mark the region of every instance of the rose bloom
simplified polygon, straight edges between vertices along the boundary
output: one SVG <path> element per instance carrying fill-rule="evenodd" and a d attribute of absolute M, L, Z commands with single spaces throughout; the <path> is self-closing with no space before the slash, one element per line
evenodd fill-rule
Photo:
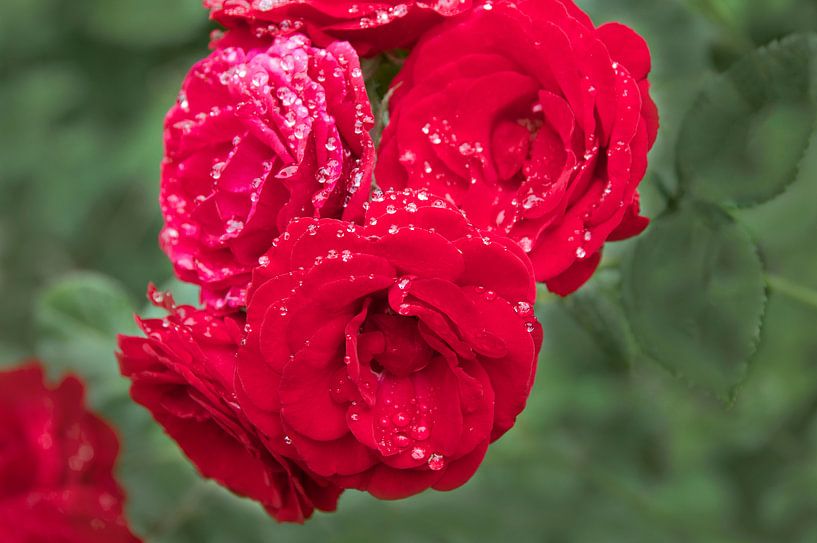
<path fill-rule="evenodd" d="M 472 8 L 473 0 L 416 0 L 365 2 L 354 0 L 314 0 L 307 2 L 300 0 L 205 0 L 204 5 L 211 10 L 211 17 L 228 28 L 233 30 L 219 44 L 267 42 L 275 36 L 296 31 L 304 32 L 320 46 L 326 46 L 338 40 L 351 42 L 362 56 L 372 56 L 390 49 L 411 47 L 424 32 L 447 18 Z"/>
<path fill-rule="evenodd" d="M 271 451 L 285 457 L 301 459 L 310 470 L 342 486 L 365 490 L 382 499 L 400 499 L 427 489 L 449 490 L 466 483 L 480 464 L 489 445 L 512 427 L 531 390 L 542 330 L 534 315 L 535 285 L 529 260 L 515 242 L 474 228 L 457 209 L 424 191 L 375 195 L 363 226 L 330 219 L 294 219 L 255 271 L 247 312 L 247 338 L 237 360 L 237 400 L 251 421 L 270 438 Z"/>
<path fill-rule="evenodd" d="M 390 103 L 391 119 L 383 135 L 375 178 L 383 188 L 424 187 L 457 204 L 477 227 L 510 236 L 530 255 L 538 281 L 545 282 L 551 291 L 565 295 L 580 287 L 597 268 L 605 241 L 621 240 L 641 233 L 649 221 L 639 215 L 638 186 L 646 171 L 647 153 L 655 141 L 658 124 L 657 110 L 649 95 L 650 54 L 644 40 L 624 25 L 612 23 L 596 28 L 585 14 L 569 0 L 519 0 L 512 4 L 498 1 L 478 8 L 429 32 L 412 52 L 394 83 Z"/>
<path fill-rule="evenodd" d="M 262 442 L 263 437 L 253 430 L 237 406 L 233 384 L 236 352 L 243 333 L 243 317 L 240 313 L 230 316 L 218 316 L 186 306 L 174 307 L 168 297 L 163 303 L 172 313 L 165 319 L 139 320 L 146 337 L 119 337 L 119 357 L 121 372 L 132 380 L 131 395 L 136 402 L 146 407 L 196 466 L 203 476 L 215 480 L 235 493 L 259 501 L 270 514 L 279 521 L 302 522 L 311 515 L 314 509 L 334 510 L 340 490 L 306 474 L 298 465 L 266 450 Z M 160 299 L 163 295 L 153 292 L 153 299 Z"/>
<path fill-rule="evenodd" d="M 374 150 L 369 133 L 373 120 L 357 55 L 347 43 L 334 43 L 326 49 L 314 49 L 302 35 L 278 38 L 266 49 L 227 48 L 218 50 L 194 66 L 184 82 L 177 104 L 170 110 L 165 122 L 165 158 L 162 169 L 161 202 L 165 225 L 159 240 L 182 280 L 202 285 L 202 298 L 210 307 L 229 309 L 243 305 L 252 267 L 291 218 L 304 215 L 353 219 L 362 216 L 362 205 L 368 197 Z"/>
<path fill-rule="evenodd" d="M 114 479 L 113 470 L 119 447 L 117 438 L 110 426 L 85 408 L 83 384 L 74 377 L 68 377 L 53 389 L 45 386 L 43 368 L 35 362 L 17 369 L 0 372 L 0 541 L 7 543 L 134 543 L 138 541 L 128 529 L 121 510 L 125 496 Z"/>

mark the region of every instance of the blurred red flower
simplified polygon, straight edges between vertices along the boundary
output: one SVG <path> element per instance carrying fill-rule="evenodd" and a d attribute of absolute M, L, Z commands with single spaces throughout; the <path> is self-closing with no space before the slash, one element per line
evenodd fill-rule
<path fill-rule="evenodd" d="M 43 369 L 37 361 L 9 371 L 0 371 L 0 540 L 6 543 L 135 543 L 139 540 L 131 533 L 123 516 L 124 494 L 115 480 L 113 471 L 119 448 L 117 437 L 109 426 L 84 406 L 84 387 L 76 377 L 67 377 L 53 389 L 45 386 Z"/>

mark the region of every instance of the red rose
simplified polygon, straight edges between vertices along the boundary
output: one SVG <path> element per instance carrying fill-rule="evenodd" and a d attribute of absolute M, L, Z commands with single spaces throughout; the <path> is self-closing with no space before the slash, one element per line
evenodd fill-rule
<path fill-rule="evenodd" d="M 132 380 L 131 395 L 136 402 L 146 407 L 198 468 L 203 476 L 214 479 L 237 494 L 259 501 L 278 521 L 301 522 L 312 514 L 313 509 L 334 510 L 340 490 L 309 476 L 296 464 L 266 451 L 261 436 L 252 430 L 236 403 L 233 381 L 236 355 L 244 326 L 242 315 L 218 316 L 186 306 L 173 307 L 167 320 L 141 320 L 140 324 L 147 337 L 119 337 L 121 372 Z"/>
<path fill-rule="evenodd" d="M 589 18 L 569 0 L 518 0 L 514 4 L 499 2 L 479 8 L 431 31 L 414 49 L 394 84 L 395 92 L 390 102 L 391 120 L 383 135 L 376 175 L 379 185 L 392 188 L 425 187 L 465 210 L 469 220 L 481 228 L 510 236 L 530 255 L 538 281 L 544 281 L 551 290 L 564 296 L 582 285 L 596 269 L 604 242 L 635 236 L 647 226 L 647 219 L 639 216 L 638 185 L 645 173 L 648 152 L 655 140 L 658 123 L 657 111 L 649 95 L 650 54 L 644 41 L 630 29 L 615 22 L 595 28 Z"/>
<path fill-rule="evenodd" d="M 36 363 L 16 370 L 0 372 L 0 541 L 8 543 L 134 543 L 138 541 L 127 528 L 122 512 L 124 496 L 114 478 L 113 471 L 119 445 L 113 430 L 103 421 L 85 408 L 83 384 L 74 377 L 68 377 L 53 389 L 45 387 L 42 367 Z"/>
<path fill-rule="evenodd" d="M 302 35 L 276 39 L 268 49 L 222 48 L 195 65 L 185 81 L 178 102 L 167 115 L 165 133 L 166 155 L 162 171 L 161 201 L 165 224 L 160 240 L 182 280 L 202 285 L 202 298 L 214 308 L 243 306 L 252 267 L 291 218 L 304 215 L 354 219 L 362 215 L 362 205 L 368 197 L 374 153 L 369 131 L 373 122 L 357 55 L 348 43 L 334 43 L 325 50 L 313 48 Z"/>
<path fill-rule="evenodd" d="M 255 271 L 247 311 L 247 336 L 236 369 L 238 402 L 251 421 L 268 436 L 273 453 L 302 460 L 308 468 L 342 486 L 366 490 L 383 499 L 403 498 L 431 487 L 444 491 L 464 484 L 478 468 L 489 444 L 510 428 L 525 405 L 532 383 L 542 331 L 534 316 L 535 286 L 528 258 L 514 242 L 476 229 L 453 207 L 425 191 L 375 195 L 363 226 L 330 219 L 305 218 L 293 220 Z"/>
<path fill-rule="evenodd" d="M 222 45 L 248 40 L 269 41 L 272 37 L 294 31 L 304 32 L 320 46 L 326 46 L 338 40 L 350 41 L 362 56 L 372 56 L 389 49 L 409 47 L 424 33 L 447 17 L 461 13 L 471 8 L 473 0 L 383 1 L 362 3 L 356 0 L 314 0 L 307 2 L 300 0 L 205 0 L 204 5 L 211 10 L 211 17 L 228 28 L 237 30 L 228 33 Z"/>

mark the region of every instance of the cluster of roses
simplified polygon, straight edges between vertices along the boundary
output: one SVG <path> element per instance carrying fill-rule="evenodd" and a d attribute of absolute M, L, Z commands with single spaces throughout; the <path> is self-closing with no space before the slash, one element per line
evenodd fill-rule
<path fill-rule="evenodd" d="M 169 295 L 152 290 L 150 297 L 169 312 L 168 318 L 139 321 L 147 337 L 120 337 L 120 370 L 132 380 L 131 397 L 148 409 L 205 476 L 260 502 L 277 520 L 302 522 L 316 509 L 333 510 L 343 489 L 360 489 L 384 499 L 404 498 L 430 488 L 447 491 L 463 484 L 476 472 L 490 444 L 512 427 L 530 392 L 543 332 L 533 312 L 537 281 L 565 296 L 586 281 L 598 265 L 604 241 L 628 238 L 644 230 L 637 191 L 658 126 L 656 109 L 648 94 L 649 51 L 641 37 L 615 22 L 597 28 L 571 0 L 446 0 L 361 2 L 344 0 L 205 0 L 213 18 L 228 29 L 214 36 L 212 54 L 192 67 L 166 120 L 161 205 L 166 224 L 159 238 L 180 279 L 199 285 L 203 307 L 177 306 Z M 368 98 L 360 60 L 398 48 L 411 49 L 388 95 L 389 120 L 376 151 L 370 132 L 377 123 Z"/>

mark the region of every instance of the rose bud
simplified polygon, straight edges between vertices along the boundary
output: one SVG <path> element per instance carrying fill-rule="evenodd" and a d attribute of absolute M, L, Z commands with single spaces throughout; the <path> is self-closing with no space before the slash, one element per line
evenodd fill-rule
<path fill-rule="evenodd" d="M 231 29 L 217 44 L 222 45 L 267 43 L 276 36 L 298 31 L 307 34 L 317 45 L 326 46 L 338 40 L 351 42 L 361 56 L 373 56 L 381 52 L 396 48 L 407 48 L 414 44 L 421 35 L 446 18 L 464 12 L 472 7 L 472 0 L 397 1 L 361 2 L 354 0 L 315 0 L 308 2 L 297 0 L 204 0 L 204 6 L 211 10 L 211 18 Z"/>
<path fill-rule="evenodd" d="M 640 215 L 637 188 L 647 168 L 647 153 L 655 141 L 658 124 L 657 110 L 649 94 L 650 53 L 643 39 L 627 27 L 613 22 L 596 28 L 585 14 L 569 0 L 520 0 L 514 3 L 498 2 L 487 4 L 430 31 L 412 52 L 393 84 L 390 122 L 383 134 L 376 175 L 379 185 L 387 188 L 424 187 L 462 208 L 475 226 L 513 238 L 531 257 L 537 280 L 546 283 L 550 290 L 564 296 L 581 286 L 592 274 L 599 263 L 604 242 L 637 236 L 649 221 Z"/>
<path fill-rule="evenodd" d="M 131 395 L 134 401 L 146 407 L 195 465 L 203 476 L 215 480 L 235 493 L 259 501 L 270 514 L 279 521 L 302 522 L 311 515 L 314 509 L 334 510 L 341 490 L 308 475 L 295 463 L 269 452 L 263 444 L 263 439 L 248 422 L 237 405 L 234 388 L 235 359 L 244 324 L 242 315 L 220 316 L 186 306 L 173 307 L 167 319 L 140 320 L 140 325 L 147 337 L 120 337 L 118 356 L 122 373 L 132 380 Z"/>
<path fill-rule="evenodd" d="M 237 400 L 248 417 L 270 440 L 274 454 L 301 460 L 312 471 L 344 487 L 365 490 L 382 499 L 404 498 L 430 488 L 449 490 L 464 484 L 479 466 L 489 445 L 509 430 L 524 407 L 532 385 L 542 331 L 534 315 L 535 285 L 529 260 L 515 242 L 474 228 L 456 208 L 422 190 L 375 195 L 363 226 L 331 219 L 297 218 L 276 241 L 255 272 L 247 310 L 247 337 L 237 362 Z"/>
<path fill-rule="evenodd" d="M 362 217 L 362 205 L 368 197 L 374 150 L 369 133 L 373 120 L 357 55 L 347 43 L 334 43 L 325 50 L 312 47 L 302 35 L 276 39 L 267 49 L 220 48 L 194 66 L 184 82 L 177 104 L 170 110 L 165 123 L 165 158 L 162 169 L 161 202 L 165 225 L 159 240 L 181 280 L 201 285 L 203 302 L 217 309 L 239 307 L 244 304 L 247 284 L 259 257 L 294 216 L 315 216 L 352 219 Z"/>
<path fill-rule="evenodd" d="M 0 372 L 0 541 L 7 543 L 53 542 L 68 543 L 137 543 L 138 539 L 129 530 L 123 515 L 124 494 L 114 478 L 113 470 L 119 449 L 118 439 L 109 425 L 85 408 L 83 384 L 76 377 L 67 377 L 54 388 L 46 387 L 42 366 L 36 362 L 13 370 Z"/>

